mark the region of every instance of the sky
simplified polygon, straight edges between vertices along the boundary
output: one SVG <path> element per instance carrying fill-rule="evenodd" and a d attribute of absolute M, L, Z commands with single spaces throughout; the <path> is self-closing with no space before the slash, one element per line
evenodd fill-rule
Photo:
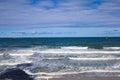
<path fill-rule="evenodd" d="M 103 37 L 107 36 L 116 37 L 120 37 L 120 0 L 0 0 L 0 37 Z"/>

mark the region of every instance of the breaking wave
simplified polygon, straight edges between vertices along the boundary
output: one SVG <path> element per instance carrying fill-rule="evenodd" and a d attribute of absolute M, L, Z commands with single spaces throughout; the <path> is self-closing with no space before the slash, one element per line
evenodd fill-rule
<path fill-rule="evenodd" d="M 45 74 L 48 76 L 42 76 L 42 78 L 51 78 L 61 76 L 61 75 L 79 73 L 93 74 L 104 73 L 104 75 L 113 75 L 113 73 L 116 73 L 118 75 L 120 72 L 119 70 L 120 66 L 120 47 L 103 47 L 103 49 L 95 49 L 87 47 L 75 46 L 68 46 L 54 47 L 40 46 L 38 47 L 24 48 L 20 48 L 8 50 L 0 51 L 0 71 L 4 68 L 10 67 L 12 66 L 16 66 L 20 64 L 25 64 L 29 63 L 33 65 L 29 66 L 25 66 L 21 68 L 30 74 L 35 75 L 39 78 L 39 75 Z M 54 74 L 56 75 L 51 75 Z"/>

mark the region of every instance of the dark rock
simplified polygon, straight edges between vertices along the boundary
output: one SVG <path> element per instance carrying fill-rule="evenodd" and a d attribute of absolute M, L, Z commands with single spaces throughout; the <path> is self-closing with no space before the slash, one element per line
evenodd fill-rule
<path fill-rule="evenodd" d="M 11 68 L 13 69 L 8 69 L 1 73 L 0 76 L 0 80 L 4 80 L 8 79 L 13 80 L 33 80 L 33 78 L 31 78 L 31 76 L 26 73 L 22 70 L 17 68 Z"/>

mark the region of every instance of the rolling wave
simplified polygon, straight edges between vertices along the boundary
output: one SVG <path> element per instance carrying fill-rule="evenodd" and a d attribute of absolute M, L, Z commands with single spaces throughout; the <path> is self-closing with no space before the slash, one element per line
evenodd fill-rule
<path fill-rule="evenodd" d="M 0 66 L 14 66 L 19 64 L 32 63 L 32 61 L 27 61 L 23 62 L 2 62 L 1 61 Z"/>
<path fill-rule="evenodd" d="M 119 54 L 120 52 L 120 51 L 107 51 L 93 50 L 74 50 L 76 51 L 71 50 L 57 49 L 47 49 L 49 50 L 40 51 L 36 51 L 37 53 L 41 53 L 54 54 L 97 54 L 95 53 L 102 54 Z"/>
<path fill-rule="evenodd" d="M 120 70 L 119 72 L 120 66 L 120 47 L 103 47 L 103 49 L 95 49 L 87 47 L 75 46 L 64 46 L 60 47 L 53 48 L 45 47 L 41 47 L 23 48 L 18 49 L 14 50 L 1 51 L 0 54 L 0 66 L 15 66 L 19 64 L 30 63 L 34 64 L 28 68 L 24 68 L 26 69 L 24 70 L 30 74 L 37 76 L 37 78 L 50 78 L 57 77 L 68 74 L 88 73 L 96 73 L 119 73 L 116 75 L 120 74 Z M 42 75 L 41 77 L 39 76 Z M 104 74 L 106 75 L 108 74 Z M 44 75 L 46 76 L 43 76 Z"/>
<path fill-rule="evenodd" d="M 61 47 L 61 49 L 65 49 L 76 50 L 81 50 L 88 49 L 88 47 L 82 47 L 74 46 L 71 46 L 67 47 Z"/>
<path fill-rule="evenodd" d="M 108 49 L 115 50 L 120 50 L 120 47 L 104 47 L 104 49 Z"/>
<path fill-rule="evenodd" d="M 91 61 L 98 61 L 99 59 L 99 61 L 112 60 L 120 60 L 120 58 L 75 58 L 71 57 L 68 59 L 75 60 L 84 61 L 82 60 L 86 61 L 88 60 L 89 61 L 93 60 Z"/>

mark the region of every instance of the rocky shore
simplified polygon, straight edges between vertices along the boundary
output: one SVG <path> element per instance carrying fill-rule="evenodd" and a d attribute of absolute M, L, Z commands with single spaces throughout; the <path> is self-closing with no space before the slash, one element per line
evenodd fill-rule
<path fill-rule="evenodd" d="M 18 68 L 13 68 L 11 69 L 7 69 L 4 71 L 0 73 L 0 80 L 33 80 L 33 78 L 22 70 Z"/>
<path fill-rule="evenodd" d="M 94 76 L 79 74 L 66 74 L 68 75 L 64 75 L 60 77 L 56 78 L 55 77 L 51 78 L 47 77 L 49 78 L 42 78 L 42 76 L 39 76 L 41 77 L 37 80 L 120 80 L 120 76 L 98 76 L 92 75 Z M 0 73 L 0 80 L 35 80 L 35 77 L 32 76 L 28 74 L 24 71 L 18 68 L 10 68 L 12 69 L 7 69 L 4 71 Z"/>

